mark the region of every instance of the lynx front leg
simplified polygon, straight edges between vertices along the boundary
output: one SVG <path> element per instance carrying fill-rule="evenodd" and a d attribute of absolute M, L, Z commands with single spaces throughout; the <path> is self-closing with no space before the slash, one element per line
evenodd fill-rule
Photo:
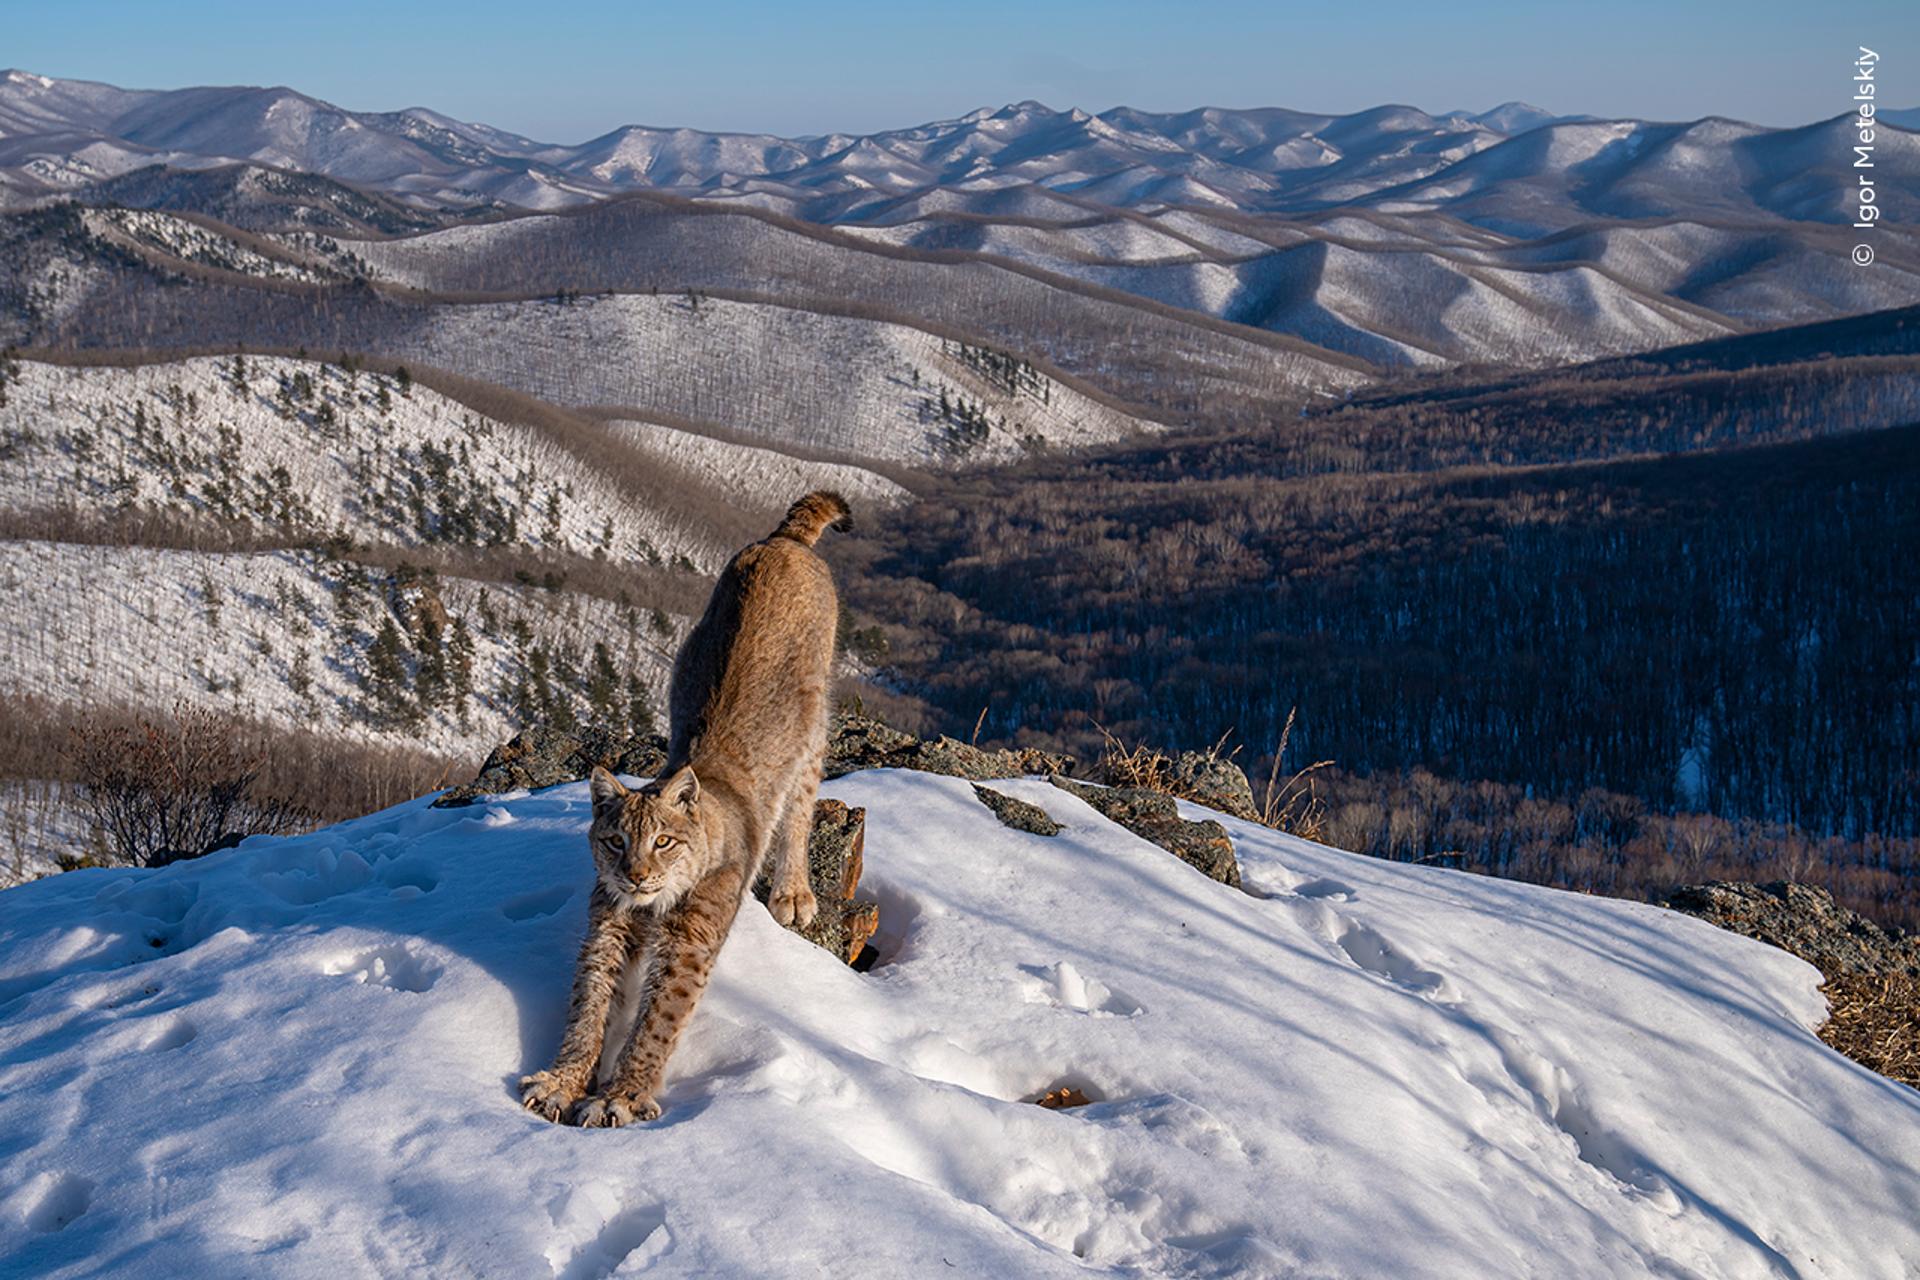
<path fill-rule="evenodd" d="M 588 929 L 578 957 L 566 1030 L 553 1067 L 524 1077 L 520 1083 L 523 1106 L 549 1120 L 558 1122 L 587 1091 L 602 1051 L 609 1011 L 626 965 L 647 940 L 651 917 L 643 913 L 629 913 L 607 898 L 596 885 L 590 904 Z"/>
<path fill-rule="evenodd" d="M 773 833 L 771 855 L 771 891 L 767 904 L 773 917 L 780 925 L 797 924 L 803 928 L 811 924 L 817 913 L 817 901 L 809 883 L 808 848 L 818 784 L 816 770 L 811 779 L 797 784 L 790 790 Z"/>
<path fill-rule="evenodd" d="M 604 1093 L 584 1099 L 574 1110 L 573 1121 L 583 1127 L 614 1127 L 657 1118 L 662 1112 L 656 1100 L 667 1062 L 708 981 L 715 960 L 739 907 L 745 889 L 738 870 L 728 869 L 711 874 L 660 922 L 657 948 L 649 972 L 645 1011 L 615 1066 L 612 1080 Z"/>

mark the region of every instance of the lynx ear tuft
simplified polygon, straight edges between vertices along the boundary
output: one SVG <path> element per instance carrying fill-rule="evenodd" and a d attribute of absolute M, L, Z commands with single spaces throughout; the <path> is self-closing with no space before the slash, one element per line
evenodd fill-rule
<path fill-rule="evenodd" d="M 601 767 L 596 766 L 592 771 L 590 777 L 590 792 L 593 804 L 596 809 L 616 803 L 628 794 L 627 790 L 612 773 Z"/>
<path fill-rule="evenodd" d="M 700 783 L 692 767 L 688 764 L 669 779 L 663 790 L 663 794 L 669 802 L 691 811 L 698 803 L 701 791 Z"/>

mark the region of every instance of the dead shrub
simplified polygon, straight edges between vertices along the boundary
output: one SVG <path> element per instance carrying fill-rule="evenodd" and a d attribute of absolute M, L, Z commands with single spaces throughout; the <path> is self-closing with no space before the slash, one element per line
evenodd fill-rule
<path fill-rule="evenodd" d="M 90 719 L 71 731 L 65 754 L 76 779 L 82 807 L 119 860 L 139 866 L 154 866 L 207 853 L 251 834 L 285 834 L 311 824 L 311 816 L 293 802 L 264 796 L 257 785 L 267 761 L 267 750 L 231 715 L 179 704 L 168 718 Z"/>

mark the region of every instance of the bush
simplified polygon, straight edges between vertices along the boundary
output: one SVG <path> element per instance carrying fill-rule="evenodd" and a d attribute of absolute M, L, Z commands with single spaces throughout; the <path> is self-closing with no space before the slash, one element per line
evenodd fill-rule
<path fill-rule="evenodd" d="M 92 718 L 72 730 L 65 755 L 76 777 L 81 805 L 118 859 L 137 866 L 157 866 L 227 847 L 249 834 L 284 834 L 310 824 L 310 816 L 289 801 L 264 798 L 256 785 L 266 764 L 266 749 L 246 742 L 241 724 L 234 717 L 182 704 L 164 721 L 141 716 L 131 721 Z"/>

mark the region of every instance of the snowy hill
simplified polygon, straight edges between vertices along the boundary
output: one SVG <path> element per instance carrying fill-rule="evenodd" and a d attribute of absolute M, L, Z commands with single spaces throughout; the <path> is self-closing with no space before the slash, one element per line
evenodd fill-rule
<path fill-rule="evenodd" d="M 1387 105 L 1343 115 L 1270 108 L 1153 113 L 1120 106 L 1097 114 L 1026 101 L 872 135 L 779 136 L 626 125 L 577 145 L 544 143 L 421 109 L 384 113 L 354 112 L 285 88 L 219 87 L 139 92 L 12 71 L 0 74 L 0 168 L 23 193 L 75 190 L 157 162 L 188 170 L 238 162 L 297 170 L 370 187 L 421 206 L 459 209 L 494 202 L 532 209 L 559 208 L 636 190 L 677 190 L 720 201 L 744 201 L 820 222 L 888 222 L 933 191 L 984 214 L 1011 189 L 1147 210 L 1173 205 L 1214 205 L 1243 212 L 1302 213 L 1338 206 L 1414 199 L 1440 207 L 1498 186 L 1507 205 L 1531 202 L 1542 179 L 1565 187 L 1533 210 L 1544 226 L 1563 227 L 1592 216 L 1668 216 L 1723 209 L 1748 217 L 1845 221 L 1835 204 L 1809 201 L 1799 137 L 1811 132 L 1837 143 L 1844 120 L 1781 131 L 1710 118 L 1675 124 L 1555 115 L 1524 103 L 1436 116 L 1408 105 Z M 1897 127 L 1884 131 L 1881 180 L 1911 191 L 1920 179 L 1920 142 Z M 1468 217 L 1500 217 L 1486 200 L 1467 199 Z M 1830 146 L 1814 163 L 1837 166 L 1847 148 Z"/>
<path fill-rule="evenodd" d="M 1810 1033 L 1824 1013 L 1815 970 L 1780 952 L 1659 909 L 1353 857 L 1228 819 L 1250 893 L 1216 884 L 1038 779 L 1001 784 L 1067 825 L 1052 839 L 1002 829 L 961 780 L 881 771 L 830 782 L 824 793 L 867 809 L 866 887 L 881 900 L 880 964 L 863 975 L 781 929 L 749 903 L 670 1070 L 659 1123 L 614 1131 L 558 1128 L 519 1109 L 513 1083 L 553 1051 L 589 882 L 584 784 L 441 811 L 418 801 L 298 838 L 264 839 L 159 871 L 83 871 L 0 892 L 0 1133 L 8 1134 L 0 1245 L 12 1268 L 42 1276 L 493 1274 L 519 1276 L 818 1274 L 857 1265 L 871 1275 L 1504 1276 L 1901 1277 L 1920 1267 L 1920 1097 L 1837 1056 Z M 1082 1089 L 1093 1105 L 1055 1112 L 1028 1101 L 1060 1085 Z"/>

